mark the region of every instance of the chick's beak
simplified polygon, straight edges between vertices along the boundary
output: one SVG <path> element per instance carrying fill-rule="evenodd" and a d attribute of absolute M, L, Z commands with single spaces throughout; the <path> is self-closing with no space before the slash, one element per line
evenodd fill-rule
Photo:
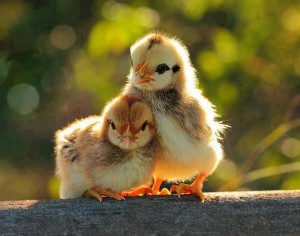
<path fill-rule="evenodd" d="M 123 138 L 123 142 L 125 146 L 126 149 L 127 147 L 127 150 L 130 146 L 132 142 L 131 138 L 127 137 L 128 138 Z"/>
<path fill-rule="evenodd" d="M 135 84 L 149 83 L 150 81 L 154 81 L 154 79 L 148 76 L 141 76 L 137 75 L 135 79 Z"/>
<path fill-rule="evenodd" d="M 133 140 L 133 135 L 130 131 L 130 129 L 129 125 L 128 125 L 125 131 L 122 136 L 122 139 L 124 144 L 126 148 L 130 148 L 129 147 Z"/>
<path fill-rule="evenodd" d="M 136 84 L 149 83 L 150 81 L 154 81 L 154 79 L 150 76 L 152 73 L 151 69 L 150 71 L 149 69 L 145 63 L 146 62 L 141 62 L 143 63 L 138 64 L 134 71 L 135 71 L 135 75 L 134 82 Z"/>

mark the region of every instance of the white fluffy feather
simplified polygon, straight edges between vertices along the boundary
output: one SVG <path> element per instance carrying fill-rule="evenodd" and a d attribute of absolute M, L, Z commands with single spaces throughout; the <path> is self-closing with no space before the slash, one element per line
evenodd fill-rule
<path fill-rule="evenodd" d="M 190 61 L 189 54 L 185 46 L 177 39 L 161 34 L 152 33 L 146 36 L 136 42 L 131 48 L 131 54 L 133 66 L 128 77 L 129 81 L 124 90 L 124 94 L 137 94 L 143 97 L 152 108 L 158 127 L 158 136 L 162 151 L 161 155 L 157 162 L 154 173 L 154 177 L 171 181 L 188 179 L 199 173 L 205 173 L 209 175 L 213 173 L 223 156 L 222 147 L 220 143 L 220 134 L 225 127 L 215 120 L 217 116 L 211 103 L 202 95 L 201 91 L 197 89 L 195 70 Z M 168 99 L 172 100 L 172 97 L 168 98 L 160 97 L 157 95 L 166 93 L 172 89 L 176 91 L 180 99 L 178 107 L 179 111 L 184 116 L 184 125 L 182 125 L 182 121 L 178 120 L 180 115 L 170 114 L 168 105 L 173 106 L 177 99 L 166 105 Z M 193 123 L 185 110 L 192 109 L 189 104 L 201 111 L 196 118 L 201 120 L 203 127 L 207 127 L 208 132 L 206 133 L 202 130 L 193 135 Z M 157 66 L 163 63 L 166 64 L 170 69 L 161 74 L 156 72 Z M 139 83 L 139 76 L 144 73 L 148 77 L 154 78 L 148 83 Z M 180 66 L 180 71 L 171 71 L 175 66 Z M 148 68 L 144 72 L 139 69 L 139 65 L 143 65 L 143 68 Z M 196 101 L 193 103 L 189 103 L 185 101 Z M 178 112 L 175 108 L 174 112 Z"/>

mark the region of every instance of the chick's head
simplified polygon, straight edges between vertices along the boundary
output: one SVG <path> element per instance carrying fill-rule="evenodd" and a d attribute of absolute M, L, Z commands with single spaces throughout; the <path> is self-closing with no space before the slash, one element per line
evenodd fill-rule
<path fill-rule="evenodd" d="M 115 145 L 123 149 L 132 150 L 144 146 L 153 139 L 156 131 L 155 121 L 151 110 L 149 106 L 138 98 L 133 96 L 126 96 L 128 95 L 115 99 L 107 109 L 105 116 L 106 128 L 106 132 L 108 140 Z"/>
<path fill-rule="evenodd" d="M 167 88 L 173 86 L 181 86 L 189 82 L 194 83 L 194 71 L 189 58 L 189 54 L 185 46 L 177 39 L 158 33 L 153 33 L 147 35 L 139 40 L 130 48 L 132 63 L 132 67 L 129 76 L 130 82 L 140 89 L 154 91 Z M 186 77 L 193 81 L 186 81 Z"/>

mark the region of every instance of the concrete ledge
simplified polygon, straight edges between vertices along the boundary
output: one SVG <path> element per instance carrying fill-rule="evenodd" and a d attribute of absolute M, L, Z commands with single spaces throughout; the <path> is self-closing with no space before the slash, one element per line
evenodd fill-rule
<path fill-rule="evenodd" d="M 105 198 L 103 203 L 99 203 L 93 199 L 53 200 L 46 200 L 8 201 L 0 202 L 0 235 L 10 234 L 39 235 L 145 235 L 185 235 L 212 234 L 241 235 L 245 234 L 258 235 L 278 235 L 287 234 L 300 235 L 300 191 L 274 191 L 205 193 L 206 201 L 203 205 L 195 195 L 185 195 L 179 199 L 174 195 L 168 196 L 127 197 L 125 201 L 120 202 Z"/>

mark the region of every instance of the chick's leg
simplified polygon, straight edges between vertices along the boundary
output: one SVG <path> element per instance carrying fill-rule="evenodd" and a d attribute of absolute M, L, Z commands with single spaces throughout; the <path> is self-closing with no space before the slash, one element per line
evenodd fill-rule
<path fill-rule="evenodd" d="M 132 191 L 128 192 L 122 192 L 121 195 L 124 196 L 140 196 L 153 194 L 151 193 L 153 192 L 151 188 L 147 187 L 141 187 L 139 188 L 138 188 Z"/>
<path fill-rule="evenodd" d="M 163 181 L 161 180 L 163 179 L 158 178 L 157 177 L 154 181 L 152 188 L 153 192 L 154 195 L 158 195 L 160 188 L 161 185 Z"/>
<path fill-rule="evenodd" d="M 163 181 L 161 178 L 155 178 L 152 188 L 152 195 L 170 195 L 170 191 L 169 193 L 168 189 L 164 188 L 163 187 L 162 191 L 158 191 L 160 190 L 160 187 Z"/>
<path fill-rule="evenodd" d="M 94 198 L 98 199 L 99 202 L 102 202 L 103 199 L 102 196 L 106 196 L 112 198 L 116 200 L 125 200 L 125 198 L 117 193 L 104 189 L 103 189 L 99 187 L 95 187 L 90 189 L 82 196 L 85 198 Z"/>
<path fill-rule="evenodd" d="M 180 183 L 178 186 L 176 185 L 171 186 L 171 187 L 170 191 L 172 192 L 176 191 L 179 198 L 181 193 L 193 193 L 197 194 L 200 198 L 203 203 L 205 199 L 205 197 L 202 191 L 203 182 L 204 182 L 208 175 L 205 173 L 200 173 L 191 185 L 183 183 Z"/>

